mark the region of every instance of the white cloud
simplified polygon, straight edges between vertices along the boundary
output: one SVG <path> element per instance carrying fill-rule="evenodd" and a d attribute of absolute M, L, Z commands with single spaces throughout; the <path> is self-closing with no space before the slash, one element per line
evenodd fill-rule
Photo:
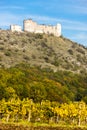
<path fill-rule="evenodd" d="M 78 42 L 79 43 L 80 43 L 86 46 L 87 48 L 87 34 L 85 33 L 78 33 L 76 34 L 71 36 L 71 39 Z"/>
<path fill-rule="evenodd" d="M 83 40 L 86 39 L 87 41 L 87 34 L 83 33 L 79 33 L 77 34 L 72 36 L 73 39 L 79 39 Z"/>
<path fill-rule="evenodd" d="M 70 11 L 72 12 L 76 14 L 76 13 L 81 14 L 87 14 L 87 7 L 83 6 L 77 6 L 79 5 L 75 6 L 71 6 L 72 10 Z"/>
<path fill-rule="evenodd" d="M 3 9 L 24 9 L 24 7 L 20 6 L 2 6 L 1 5 L 0 10 Z"/>
<path fill-rule="evenodd" d="M 6 12 L 2 12 L 4 13 L 0 13 L 0 17 L 1 17 L 0 21 L 0 25 L 1 27 L 5 26 L 9 26 L 10 24 L 14 24 L 15 22 L 15 24 L 19 23 L 19 21 L 21 18 L 21 16 L 14 15 L 10 13 Z"/>
<path fill-rule="evenodd" d="M 45 3 L 39 2 L 38 5 L 44 7 L 45 10 L 53 12 L 56 12 L 54 13 L 61 11 L 59 12 L 64 12 L 65 14 L 65 12 L 69 14 L 76 14 L 74 15 L 79 14 L 87 14 L 87 0 L 75 0 L 77 1 L 71 0 L 61 0 L 61 2 L 58 2 L 58 0 L 50 0 L 50 3 L 49 1 L 43 2 Z M 44 3 L 44 6 L 43 5 Z"/>
<path fill-rule="evenodd" d="M 87 31 L 87 25 L 83 24 L 85 23 L 79 24 L 75 23 L 77 24 L 67 24 L 67 26 L 64 22 L 63 29 L 68 30 L 83 31 Z"/>

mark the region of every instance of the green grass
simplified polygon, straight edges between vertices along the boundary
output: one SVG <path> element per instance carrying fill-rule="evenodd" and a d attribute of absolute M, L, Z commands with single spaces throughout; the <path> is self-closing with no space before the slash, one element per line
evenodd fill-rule
<path fill-rule="evenodd" d="M 42 123 L 36 122 L 34 123 L 26 121 L 16 122 L 3 122 L 5 121 L 1 122 L 1 124 L 8 125 L 12 125 L 19 126 L 23 125 L 25 127 L 26 126 L 31 127 L 29 126 L 34 127 L 40 127 L 38 126 L 47 127 L 61 127 L 74 128 L 86 128 L 87 130 L 87 125 L 80 125 L 82 126 L 74 125 L 64 124 L 66 125 L 62 124 L 52 123 Z"/>

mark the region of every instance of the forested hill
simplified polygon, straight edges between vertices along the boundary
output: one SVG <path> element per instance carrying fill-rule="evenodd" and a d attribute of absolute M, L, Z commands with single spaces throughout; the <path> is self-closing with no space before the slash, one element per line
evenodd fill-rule
<path fill-rule="evenodd" d="M 33 99 L 34 102 L 40 102 L 43 100 L 57 101 L 61 103 L 65 102 L 74 101 L 78 101 L 82 100 L 86 102 L 87 102 L 87 48 L 71 41 L 61 36 L 62 37 L 56 37 L 52 35 L 40 34 L 34 34 L 26 32 L 22 33 L 7 31 L 2 31 L 1 29 L 0 34 L 0 99 L 1 99 L 5 98 L 6 100 L 12 98 L 19 98 L 21 99 L 26 98 Z"/>
<path fill-rule="evenodd" d="M 55 71 L 55 72 L 59 70 L 66 70 L 71 71 L 77 73 L 83 73 L 87 71 L 87 48 L 69 40 L 61 36 L 62 37 L 56 37 L 52 35 L 40 34 L 34 34 L 25 32 L 21 33 L 14 32 L 14 33 L 10 31 L 6 31 L 0 30 L 0 67 L 10 68 L 11 67 L 24 62 L 29 64 L 31 65 L 38 66 L 41 68 L 49 68 Z"/>
<path fill-rule="evenodd" d="M 87 74 L 83 75 L 79 74 L 75 74 L 71 72 L 63 71 L 59 71 L 54 73 L 52 70 L 48 69 L 41 69 L 38 67 L 30 67 L 29 65 L 21 64 L 14 67 L 8 69 L 2 68 L 0 70 L 0 100 L 4 98 L 7 100 L 9 99 L 16 98 L 20 98 L 21 100 L 25 98 L 33 99 L 34 102 L 40 102 L 43 100 L 56 101 L 61 103 L 73 101 L 80 101 L 82 100 L 86 102 L 87 104 Z"/>

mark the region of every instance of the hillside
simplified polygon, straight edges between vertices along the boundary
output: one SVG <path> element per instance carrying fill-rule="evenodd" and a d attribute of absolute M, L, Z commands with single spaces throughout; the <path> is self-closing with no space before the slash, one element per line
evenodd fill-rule
<path fill-rule="evenodd" d="M 16 65 L 22 63 L 27 63 L 31 65 L 39 66 L 41 68 L 45 68 L 49 69 L 49 68 L 55 72 L 59 70 L 66 70 L 78 73 L 80 72 L 83 73 L 87 71 L 87 48 L 86 48 L 63 37 L 56 37 L 52 35 L 40 34 L 33 34 L 25 32 L 23 33 L 16 33 L 18 32 L 13 33 L 10 31 L 5 31 L 1 30 L 0 33 L 0 67 L 3 67 L 8 68 Z"/>
<path fill-rule="evenodd" d="M 14 67 L 7 69 L 3 69 L 5 68 L 0 69 L 0 100 L 4 99 L 8 100 L 16 97 L 21 99 L 22 100 L 25 98 L 33 99 L 34 102 L 40 102 L 43 100 L 56 101 L 61 103 L 73 101 L 80 101 L 82 100 L 86 102 L 87 104 L 87 74 L 83 75 L 79 74 L 75 74 L 71 72 L 63 71 L 59 71 L 54 73 L 53 71 L 49 71 L 46 69 L 41 69 L 38 67 L 30 67 L 29 65 L 25 64 L 21 64 Z"/>
<path fill-rule="evenodd" d="M 3 123 L 14 123 L 12 124 L 18 123 L 27 124 L 31 125 L 30 129 L 36 129 L 40 128 L 44 129 L 45 127 L 32 127 L 34 123 L 38 123 L 42 124 L 44 123 L 49 124 L 58 124 L 59 126 L 68 125 L 72 125 L 72 126 L 76 125 L 80 126 L 81 125 L 86 126 L 87 122 L 86 117 L 87 119 L 87 48 L 71 41 L 67 39 L 62 36 L 60 37 L 56 37 L 52 35 L 40 34 L 33 34 L 25 32 L 24 33 L 20 33 L 8 31 L 0 31 L 0 120 L 1 122 L 0 129 L 26 129 L 30 127 L 23 127 L 23 125 L 18 127 L 14 125 L 4 125 Z M 67 129 L 67 127 L 62 128 L 61 126 L 54 129 Z M 75 127 L 70 127 L 73 129 Z"/>

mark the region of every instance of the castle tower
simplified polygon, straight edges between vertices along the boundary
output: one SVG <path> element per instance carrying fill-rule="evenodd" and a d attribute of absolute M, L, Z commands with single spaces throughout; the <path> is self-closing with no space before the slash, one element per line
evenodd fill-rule
<path fill-rule="evenodd" d="M 56 26 L 56 34 L 55 35 L 59 37 L 60 35 L 61 37 L 61 24 L 58 23 Z"/>
<path fill-rule="evenodd" d="M 30 20 L 24 20 L 24 24 L 23 22 L 24 26 L 23 24 L 24 27 L 24 31 L 33 32 L 34 32 L 37 25 L 37 23 L 33 21 L 31 20 L 33 19 L 28 19 Z"/>

